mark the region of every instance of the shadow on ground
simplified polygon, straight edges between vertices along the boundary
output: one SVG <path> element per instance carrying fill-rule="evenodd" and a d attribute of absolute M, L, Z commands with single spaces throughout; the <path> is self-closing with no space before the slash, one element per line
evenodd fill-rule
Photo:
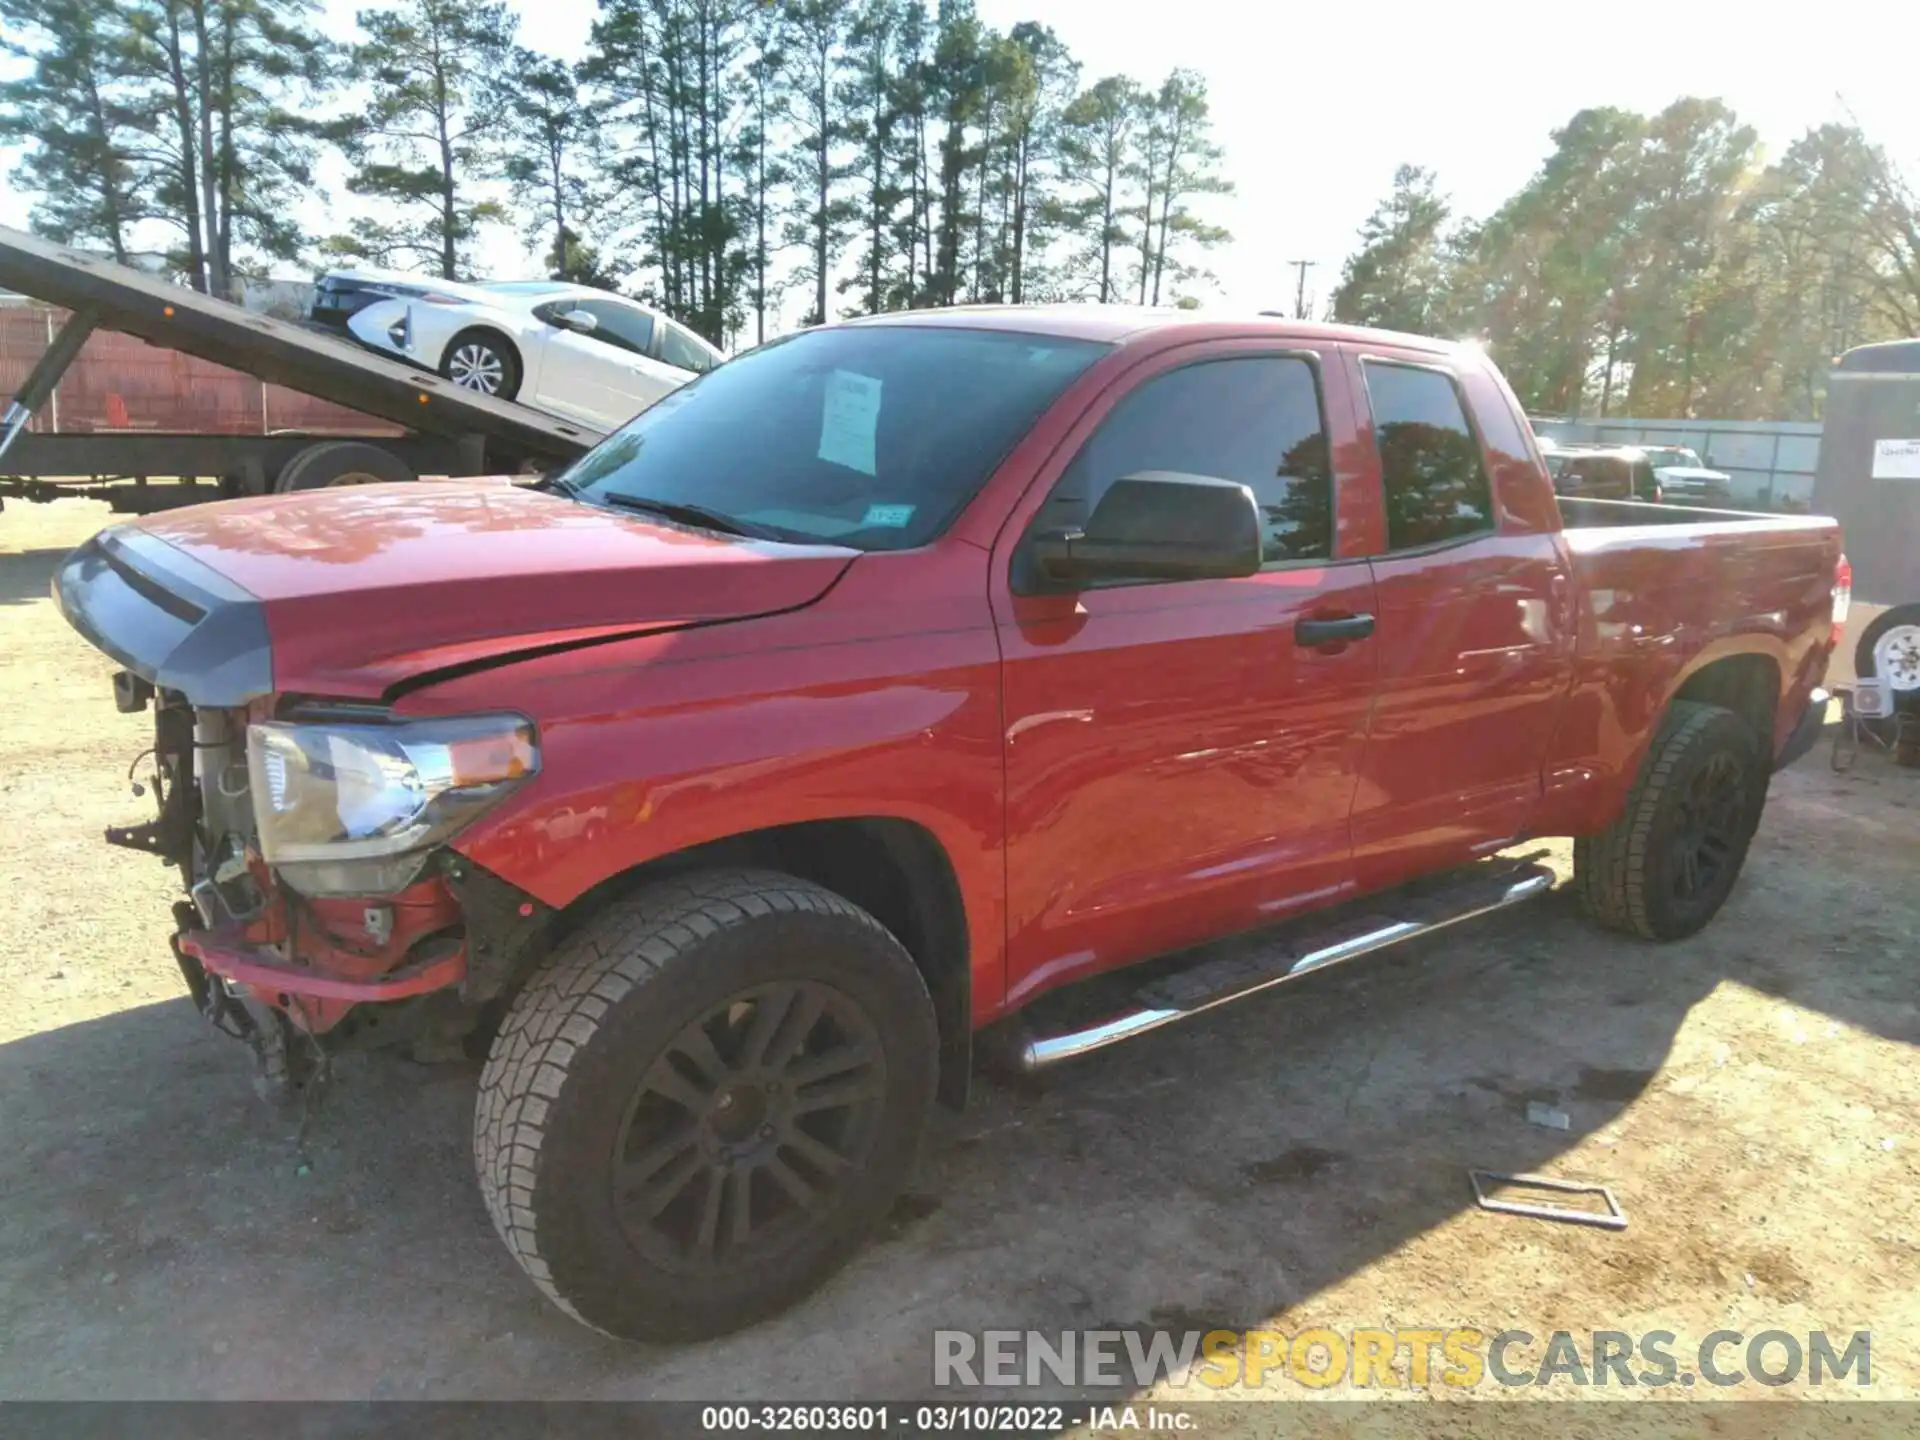
<path fill-rule="evenodd" d="M 0 1046 L 0 1314 L 0 1394 L 24 1396 L 902 1397 L 928 1392 L 933 1329 L 1251 1326 L 1359 1273 L 1470 1207 L 1465 1169 L 1548 1170 L 1653 1085 L 1688 1017 L 1715 988 L 1736 983 L 1905 1045 L 1920 1042 L 1913 973 L 1915 831 L 1912 784 L 1867 815 L 1821 767 L 1783 778 L 1761 843 L 1726 916 L 1692 942 L 1642 946 L 1591 930 L 1564 894 L 1084 1060 L 1025 1090 L 983 1083 L 967 1116 L 944 1124 L 886 1234 L 820 1295 L 754 1331 L 698 1348 L 627 1347 L 586 1332 L 541 1302 L 492 1235 L 469 1174 L 472 1071 L 377 1058 L 350 1063 L 303 1151 L 249 1093 L 242 1050 L 207 1033 L 184 1001 L 150 1005 Z M 1648 1310 L 1708 1269 L 1753 1265 L 1738 1253 L 1717 1260 L 1668 1195 L 1605 1174 L 1644 1223 L 1617 1237 L 1589 1231 L 1572 1241 L 1622 1312 Z M 1525 1247 L 1558 1227 L 1478 1215 L 1495 1247 Z M 1567 1112 L 1567 1133 L 1526 1123 L 1530 1099 Z"/>
<path fill-rule="evenodd" d="M 65 549 L 50 548 L 0 553 L 0 604 L 18 604 L 40 601 L 47 598 L 55 574 L 60 564 L 70 552 Z"/>

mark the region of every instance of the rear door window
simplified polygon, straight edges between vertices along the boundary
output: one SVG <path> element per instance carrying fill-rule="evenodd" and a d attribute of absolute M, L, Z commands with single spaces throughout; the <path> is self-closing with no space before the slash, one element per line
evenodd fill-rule
<path fill-rule="evenodd" d="M 1490 487 L 1477 437 L 1469 424 L 1461 394 L 1453 377 L 1440 370 L 1369 359 L 1362 364 L 1381 466 L 1390 550 L 1415 549 L 1493 530 L 1495 522 Z"/>
<path fill-rule="evenodd" d="M 695 373 L 702 373 L 712 367 L 713 360 L 709 351 L 678 325 L 671 322 L 662 322 L 660 328 L 660 358 L 667 364 Z"/>

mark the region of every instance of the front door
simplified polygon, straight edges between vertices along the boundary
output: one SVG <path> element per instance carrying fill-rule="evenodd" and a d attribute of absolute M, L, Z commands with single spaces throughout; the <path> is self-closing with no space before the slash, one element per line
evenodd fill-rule
<path fill-rule="evenodd" d="M 1009 918 L 1008 989 L 1012 1004 L 1084 974 L 1252 926 L 1336 897 L 1351 885 L 1349 815 L 1367 727 L 1376 660 L 1367 639 L 1322 644 L 1301 622 L 1370 615 L 1374 585 L 1366 561 L 1335 559 L 1334 491 L 1319 356 L 1238 346 L 1200 349 L 1103 398 L 1061 450 L 1070 457 L 1029 522 L 1002 540 L 995 573 L 1012 578 L 994 600 L 1003 658 Z M 1267 519 L 1266 569 L 1241 579 L 1107 585 L 1070 594 L 1021 594 L 1021 540 L 1034 531 L 1082 521 L 1114 479 L 1156 469 L 1234 480 L 1250 486 Z"/>

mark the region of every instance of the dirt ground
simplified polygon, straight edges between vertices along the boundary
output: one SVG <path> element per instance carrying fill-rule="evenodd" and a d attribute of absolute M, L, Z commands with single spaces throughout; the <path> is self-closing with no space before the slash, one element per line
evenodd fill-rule
<path fill-rule="evenodd" d="M 580 1328 L 539 1299 L 492 1234 L 469 1172 L 473 1070 L 376 1057 L 349 1063 L 304 1152 L 251 1094 L 244 1051 L 207 1030 L 189 1007 L 165 943 L 172 889 L 159 862 L 102 845 L 100 828 L 147 814 L 124 780 L 150 722 L 113 712 L 105 662 L 66 627 L 45 597 L 58 556 L 106 519 L 104 506 L 65 502 L 0 514 L 0 883 L 0 1397 L 899 1398 L 929 1393 L 934 1329 L 1479 1327 L 1530 1332 L 1671 1329 L 1685 1346 L 1715 1330 L 1872 1331 L 1872 1397 L 1920 1397 L 1920 1065 L 1920 777 L 1867 750 L 1849 774 L 1832 773 L 1824 747 L 1780 777 L 1746 873 L 1726 912 L 1699 938 L 1671 947 L 1642 946 L 1589 929 L 1564 894 L 1068 1065 L 1030 1092 L 982 1082 L 974 1109 L 943 1125 L 886 1236 L 809 1303 L 750 1332 L 696 1348 L 621 1346 Z M 1612 1185 L 1631 1223 L 1616 1233 L 1483 1213 L 1471 1205 L 1469 1166 L 1594 1179 Z M 1528 1123 L 1529 1100 L 1565 1111 L 1568 1132 Z M 1778 1390 L 1745 1385 L 1741 1399 L 1808 1394 L 1804 1381 Z"/>

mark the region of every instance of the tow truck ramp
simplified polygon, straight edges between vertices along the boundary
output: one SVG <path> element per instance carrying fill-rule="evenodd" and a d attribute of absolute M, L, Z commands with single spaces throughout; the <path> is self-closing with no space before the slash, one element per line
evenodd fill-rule
<path fill-rule="evenodd" d="M 601 430 L 460 387 L 437 373 L 399 363 L 297 324 L 257 314 L 105 259 L 61 246 L 25 232 L 0 227 L 0 287 L 66 310 L 70 316 L 0 414 L 0 496 L 39 500 L 79 494 L 108 499 L 117 509 L 149 510 L 214 498 L 207 485 L 148 486 L 148 477 L 206 477 L 217 481 L 219 495 L 255 494 L 360 479 L 410 479 L 422 474 L 464 475 L 543 472 L 569 462 L 605 438 Z M 246 435 L 143 431 L 41 434 L 28 427 L 95 329 L 122 332 L 351 409 L 375 421 L 364 435 L 282 433 Z"/>

